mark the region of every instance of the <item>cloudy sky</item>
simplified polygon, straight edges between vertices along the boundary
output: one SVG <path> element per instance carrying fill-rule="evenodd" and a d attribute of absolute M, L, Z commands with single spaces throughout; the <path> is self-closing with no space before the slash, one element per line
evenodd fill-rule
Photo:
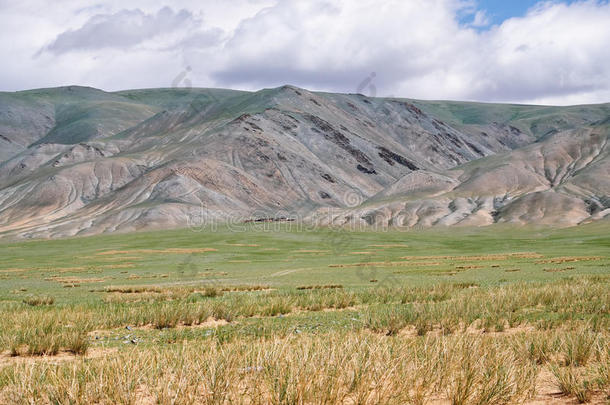
<path fill-rule="evenodd" d="M 570 1 L 498 0 L 246 0 L 112 0 L 98 3 L 82 0 L 24 0 L 18 1 L 0 0 L 0 90 L 9 91 L 74 84 L 91 86 L 110 91 L 133 88 L 184 86 L 237 88 L 252 90 L 289 83 L 309 89 L 428 99 L 448 99 L 555 104 L 610 102 L 610 5 L 607 0 Z"/>

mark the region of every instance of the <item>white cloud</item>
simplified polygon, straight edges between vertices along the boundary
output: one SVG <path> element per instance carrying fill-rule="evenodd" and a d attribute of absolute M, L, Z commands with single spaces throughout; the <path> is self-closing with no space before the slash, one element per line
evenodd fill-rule
<path fill-rule="evenodd" d="M 184 9 L 177 12 L 168 7 L 164 7 L 155 14 L 147 14 L 138 9 L 130 10 L 122 10 L 113 14 L 97 14 L 90 18 L 83 26 L 76 30 L 70 30 L 62 33 L 49 45 L 42 50 L 58 54 L 82 50 L 94 50 L 106 48 L 129 48 L 148 40 L 158 38 L 165 35 L 171 35 L 177 31 L 195 27 L 201 23 L 193 17 L 192 13 Z"/>
<path fill-rule="evenodd" d="M 610 53 L 606 49 L 610 39 L 610 6 L 606 0 L 566 3 L 542 2 L 524 15 L 490 27 L 487 15 L 471 0 L 293 0 L 239 0 L 228 5 L 221 0 L 182 0 L 171 2 L 171 9 L 161 0 L 110 1 L 91 6 L 83 0 L 68 0 L 63 7 L 50 7 L 40 0 L 30 0 L 11 6 L 0 5 L 0 54 L 5 62 L 0 67 L 0 88 L 10 90 L 77 83 L 111 90 L 138 87 L 167 87 L 186 66 L 192 66 L 189 79 L 197 86 L 214 86 L 256 89 L 289 83 L 313 89 L 352 92 L 373 71 L 378 95 L 392 95 L 417 98 L 458 99 L 565 104 L 610 101 Z M 41 49 L 45 49 L 37 58 L 33 57 Z"/>

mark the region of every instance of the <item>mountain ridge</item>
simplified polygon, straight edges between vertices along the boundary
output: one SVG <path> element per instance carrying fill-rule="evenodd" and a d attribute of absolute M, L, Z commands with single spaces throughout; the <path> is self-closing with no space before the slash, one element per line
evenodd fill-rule
<path fill-rule="evenodd" d="M 217 220 L 271 216 L 280 211 L 327 224 L 355 223 L 402 226 L 488 225 L 499 222 L 569 226 L 605 218 L 610 210 L 610 170 L 607 141 L 610 104 L 558 107 L 374 98 L 362 95 L 313 92 L 288 85 L 254 92 L 218 89 L 141 89 L 107 93 L 97 89 L 74 86 L 0 94 L 0 235 L 8 237 L 55 237 L 185 226 L 204 209 Z M 336 213 L 321 220 L 330 208 Z"/>

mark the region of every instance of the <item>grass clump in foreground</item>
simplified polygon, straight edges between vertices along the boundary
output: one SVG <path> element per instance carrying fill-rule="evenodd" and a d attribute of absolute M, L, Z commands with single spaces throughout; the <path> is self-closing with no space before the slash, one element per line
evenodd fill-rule
<path fill-rule="evenodd" d="M 531 338 L 523 335 L 496 337 L 481 335 L 428 336 L 415 339 L 390 338 L 365 332 L 345 333 L 336 331 L 322 335 L 307 335 L 265 339 L 244 338 L 222 343 L 213 340 L 204 345 L 182 343 L 153 349 L 134 349 L 119 351 L 91 361 L 21 364 L 0 371 L 3 400 L 9 398 L 25 402 L 37 402 L 49 399 L 58 403 L 137 403 L 147 398 L 159 403 L 213 403 L 244 402 L 260 404 L 307 403 L 425 403 L 427 398 L 441 397 L 454 404 L 497 404 L 520 403 L 536 396 L 536 382 L 541 366 L 532 361 L 518 349 Z M 589 399 L 599 387 L 574 378 L 571 367 L 554 369 L 562 391 L 579 399 Z M 600 357 L 589 370 L 592 374 L 606 359 Z M 29 384 L 22 384 L 23 378 L 28 378 Z"/>
<path fill-rule="evenodd" d="M 23 299 L 23 303 L 28 304 L 26 305 L 34 306 L 53 305 L 55 301 L 54 297 L 48 296 L 30 296 Z"/>
<path fill-rule="evenodd" d="M 509 404 L 533 401 L 564 402 L 602 402 L 610 399 L 609 293 L 608 255 L 600 247 L 609 246 L 607 237 L 594 233 L 578 237 L 549 234 L 540 241 L 519 234 L 501 244 L 490 235 L 476 235 L 473 246 L 456 237 L 429 237 L 424 234 L 354 234 L 345 247 L 346 255 L 325 254 L 326 234 L 313 232 L 279 237 L 221 234 L 177 238 L 171 233 L 171 246 L 161 246 L 147 235 L 97 238 L 84 262 L 64 266 L 35 263 L 36 252 L 51 244 L 56 255 L 46 252 L 44 262 L 75 260 L 70 241 L 33 242 L 22 256 L 13 253 L 20 245 L 6 250 L 6 278 L 0 292 L 0 403 L 211 403 L 285 404 L 296 403 L 424 404 L 433 400 L 456 404 Z M 51 275 L 72 272 L 89 272 L 90 285 L 67 292 Z M 123 256 L 134 261 L 145 252 L 154 258 L 125 269 L 106 267 L 107 262 L 120 263 Z M 570 272 L 548 272 L 549 263 L 570 262 Z M 196 260 L 189 254 L 202 255 L 203 270 L 182 263 Z M 348 252 L 373 252 L 375 257 L 369 261 Z M 571 251 L 567 240 L 576 240 L 579 251 Z M 545 241 L 562 239 L 561 250 Z M 549 396 L 547 392 L 561 392 L 563 397 Z M 78 240 L 85 247 L 91 239 Z"/>
<path fill-rule="evenodd" d="M 15 323 L 2 322 L 1 343 L 14 356 L 53 355 L 63 351 L 84 355 L 89 347 L 114 350 L 102 357 L 54 364 L 41 360 L 28 364 L 8 364 L 0 373 L 0 401 L 39 402 L 114 403 L 137 403 L 151 397 L 157 402 L 218 403 L 246 401 L 250 403 L 317 403 L 319 398 L 329 403 L 424 403 L 430 398 L 443 398 L 452 403 L 479 404 L 517 403 L 537 397 L 540 373 L 546 370 L 554 377 L 552 383 L 568 397 L 583 401 L 608 395 L 608 299 L 606 278 L 582 278 L 547 283 L 536 283 L 474 288 L 464 285 L 436 285 L 429 287 L 404 287 L 354 291 L 336 290 L 250 291 L 192 300 L 190 295 L 180 295 L 163 302 L 96 303 L 53 307 L 10 307 Z M 121 336 L 135 334 L 139 344 L 93 339 L 106 331 Z M 207 326 L 210 321 L 224 320 L 223 326 Z M 491 331 L 485 324 L 503 324 Z M 93 393 L 87 384 L 99 386 Z M 27 387 L 17 382 L 27 380 Z M 134 368 L 121 367 L 125 362 Z"/>
<path fill-rule="evenodd" d="M 24 325 L 15 331 L 14 335 L 4 336 L 4 341 L 10 351 L 10 356 L 31 356 L 56 355 L 61 350 L 80 355 L 84 355 L 89 347 L 89 340 L 84 331 L 73 328 L 65 328 L 58 324 L 52 319 L 41 319 L 41 323 L 29 325 Z"/>

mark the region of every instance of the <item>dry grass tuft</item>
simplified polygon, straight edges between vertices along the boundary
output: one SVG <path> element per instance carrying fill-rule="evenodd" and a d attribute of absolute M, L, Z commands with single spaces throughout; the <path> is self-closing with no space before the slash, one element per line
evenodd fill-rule
<path fill-rule="evenodd" d="M 585 403 L 590 401 L 592 394 L 593 383 L 583 374 L 582 370 L 572 367 L 561 367 L 554 365 L 551 369 L 558 387 L 561 392 L 566 395 L 574 396 L 579 403 Z"/>
<path fill-rule="evenodd" d="M 41 296 L 29 296 L 25 298 L 24 298 L 22 302 L 30 306 L 44 306 L 53 305 L 55 301 L 54 297 L 48 296 L 49 295 L 45 295 Z"/>
<path fill-rule="evenodd" d="M 299 286 L 295 288 L 298 290 L 312 290 L 333 289 L 342 289 L 344 285 L 336 284 L 330 284 L 326 285 L 315 285 Z"/>
<path fill-rule="evenodd" d="M 571 262 L 592 261 L 597 261 L 603 258 L 600 256 L 567 256 L 563 257 L 559 257 L 541 260 L 537 260 L 536 263 L 541 264 L 559 264 Z"/>

